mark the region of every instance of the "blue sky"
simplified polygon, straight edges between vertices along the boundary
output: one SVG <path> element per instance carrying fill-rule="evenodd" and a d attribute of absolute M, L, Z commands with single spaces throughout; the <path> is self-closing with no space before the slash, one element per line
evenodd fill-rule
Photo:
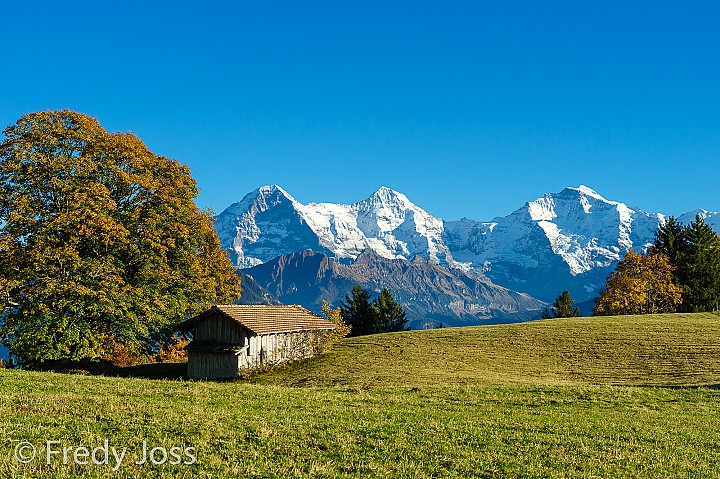
<path fill-rule="evenodd" d="M 278 183 L 301 201 L 355 202 L 383 185 L 401 191 L 432 214 L 448 219 L 467 217 L 483 220 L 508 213 L 536 196 L 585 183 L 605 196 L 650 210 L 676 214 L 700 207 L 720 211 L 720 2 L 607 1 L 413 2 L 364 1 L 360 2 L 44 2 L 4 3 L 0 85 L 0 126 L 12 124 L 27 111 L 68 108 L 96 116 L 109 131 L 134 131 L 155 152 L 189 164 L 202 190 L 198 203 L 219 211 L 260 185 Z"/>

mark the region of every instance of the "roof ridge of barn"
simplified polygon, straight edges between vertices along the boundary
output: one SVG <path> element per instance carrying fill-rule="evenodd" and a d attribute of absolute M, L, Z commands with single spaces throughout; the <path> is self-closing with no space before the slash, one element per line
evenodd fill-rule
<path fill-rule="evenodd" d="M 219 312 L 229 319 L 239 324 L 245 328 L 257 334 L 262 334 L 318 330 L 327 330 L 336 328 L 335 324 L 299 305 L 239 305 L 235 304 L 223 305 L 216 305 L 179 325 L 178 329 L 190 329 L 200 321 L 210 316 L 215 312 Z"/>

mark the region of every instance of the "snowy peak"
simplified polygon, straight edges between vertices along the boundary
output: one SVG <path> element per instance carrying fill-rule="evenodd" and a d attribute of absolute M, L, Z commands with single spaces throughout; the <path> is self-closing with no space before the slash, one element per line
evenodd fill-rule
<path fill-rule="evenodd" d="M 386 259 L 409 259 L 420 254 L 437 263 L 447 263 L 453 261 L 449 251 L 442 241 L 443 223 L 415 205 L 403 194 L 383 186 L 368 198 L 351 205 L 320 203 L 301 204 L 278 185 L 261 187 L 227 209 L 218 216 L 217 226 L 223 246 L 228 249 L 237 267 L 248 267 L 268 261 L 280 255 L 298 251 L 297 246 L 329 252 L 340 259 L 351 260 L 368 248 Z"/>
<path fill-rule="evenodd" d="M 409 215 L 422 211 L 409 201 L 406 196 L 391 189 L 383 186 L 374 193 L 367 199 L 361 201 L 354 204 L 351 208 L 357 216 L 358 220 L 358 225 L 363 232 L 372 236 L 393 231 L 401 225 Z"/>
<path fill-rule="evenodd" d="M 414 206 L 405 195 L 382 185 L 378 190 L 371 195 L 368 199 L 356 203 L 356 205 L 369 204 L 376 207 L 391 206 L 401 206 L 407 208 L 414 207 Z"/>
<path fill-rule="evenodd" d="M 534 201 L 528 202 L 526 206 L 532 221 L 551 221 L 559 217 L 563 218 L 574 217 L 578 218 L 583 215 L 592 214 L 594 208 L 604 210 L 616 210 L 618 206 L 623 204 L 613 201 L 609 201 L 599 194 L 594 190 L 583 185 L 576 187 L 568 187 L 557 193 L 550 193 Z"/>
<path fill-rule="evenodd" d="M 693 211 L 685 213 L 677 219 L 683 224 L 688 225 L 695 220 L 697 216 L 701 217 L 707 225 L 711 227 L 720 234 L 720 212 L 713 212 L 703 209 L 698 209 Z"/>
<path fill-rule="evenodd" d="M 302 215 L 302 205 L 277 184 L 261 187 L 248 194 L 239 202 L 232 205 L 217 216 L 215 225 L 223 247 L 228 251 L 234 264 L 240 267 L 247 267 L 262 263 L 278 255 L 276 251 L 290 249 L 296 251 L 308 248 L 323 251 L 316 235 L 307 225 Z"/>
<path fill-rule="evenodd" d="M 278 185 L 267 185 L 259 188 L 247 196 L 253 198 L 253 202 L 261 211 L 265 211 L 283 202 L 289 202 L 294 205 L 298 203 L 291 195 Z"/>
<path fill-rule="evenodd" d="M 358 226 L 367 234 L 374 236 L 393 231 L 402 225 L 408 218 L 412 219 L 417 214 L 427 219 L 431 216 L 413 204 L 405 195 L 383 186 L 368 198 L 352 205 L 351 208 L 358 217 Z"/>
<path fill-rule="evenodd" d="M 531 221 L 550 221 L 556 218 L 555 207 L 555 200 L 554 196 L 549 194 L 528 203 L 526 205 Z"/>
<path fill-rule="evenodd" d="M 641 251 L 651 242 L 664 215 L 647 213 L 638 208 L 607 199 L 589 186 L 568 187 L 528 202 L 508 216 L 495 218 L 491 223 L 471 220 L 444 221 L 431 215 L 413 203 L 403 194 L 384 186 L 365 199 L 353 204 L 311 203 L 305 206 L 276 184 L 256 189 L 218 215 L 216 225 L 223 247 L 228 250 L 235 265 L 243 268 L 265 263 L 279 256 L 309 249 L 326 254 L 347 265 L 365 251 L 389 260 L 422 258 L 432 263 L 457 268 L 478 275 L 485 275 L 499 285 L 551 302 L 561 290 L 568 289 L 579 302 L 594 297 L 616 262 L 630 249 Z M 678 217 L 681 222 L 688 223 L 699 213 L 711 227 L 720 232 L 720 215 L 706 210 L 697 210 Z"/>
<path fill-rule="evenodd" d="M 233 212 L 240 214 L 247 212 L 250 208 L 254 208 L 259 211 L 265 211 L 275 206 L 279 203 L 285 201 L 292 203 L 297 203 L 295 199 L 279 186 L 275 185 L 269 185 L 260 187 L 245 195 L 240 202 L 234 203 L 224 210 L 222 214 Z"/>
<path fill-rule="evenodd" d="M 623 203 L 609 200 L 587 186 L 581 185 L 545 195 L 532 201 L 505 217 L 497 218 L 491 223 L 483 223 L 466 220 L 445 223 L 447 244 L 455 260 L 486 274 L 496 283 L 514 290 L 523 291 L 547 301 L 554 299 L 558 292 L 567 289 L 579 300 L 590 299 L 604 283 L 604 279 L 615 263 L 630 249 L 641 251 L 651 242 L 663 215 L 646 213 L 638 208 L 630 208 Z"/>
<path fill-rule="evenodd" d="M 386 187 L 382 187 L 367 199 L 354 204 L 351 208 L 356 218 L 356 226 L 367 239 L 366 244 L 377 253 L 388 259 L 402 258 L 408 259 L 419 254 L 427 257 L 436 263 L 451 261 L 449 252 L 442 242 L 443 222 L 412 203 L 405 195 Z"/>
<path fill-rule="evenodd" d="M 584 185 L 580 185 L 580 186 L 576 188 L 572 187 L 567 187 L 562 191 L 574 191 L 578 193 L 583 196 L 589 196 L 598 200 L 609 203 L 614 203 L 607 200 L 599 194 L 594 190 Z"/>
<path fill-rule="evenodd" d="M 657 215 L 651 215 L 638 209 L 632 209 L 620 202 L 608 200 L 589 187 L 582 185 L 576 188 L 570 186 L 555 194 L 549 194 L 527 204 L 527 210 L 530 220 L 536 223 L 542 230 L 554 254 L 560 256 L 570 269 L 570 274 L 577 275 L 598 267 L 605 267 L 617 260 L 630 249 L 643 250 L 661 218 Z"/>

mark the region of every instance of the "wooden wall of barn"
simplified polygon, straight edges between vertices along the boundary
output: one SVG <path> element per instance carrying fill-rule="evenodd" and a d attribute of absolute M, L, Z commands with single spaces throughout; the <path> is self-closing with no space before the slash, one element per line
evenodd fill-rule
<path fill-rule="evenodd" d="M 188 377 L 193 378 L 232 378 L 238 376 L 238 368 L 237 357 L 234 352 L 211 352 L 191 351 L 188 357 Z"/>
<path fill-rule="evenodd" d="M 246 347 L 238 356 L 238 368 L 254 368 L 264 365 L 272 365 L 287 361 L 309 357 L 314 354 L 312 344 L 322 332 L 316 331 L 302 331 L 300 332 L 291 332 L 271 333 L 255 336 L 250 336 Z"/>

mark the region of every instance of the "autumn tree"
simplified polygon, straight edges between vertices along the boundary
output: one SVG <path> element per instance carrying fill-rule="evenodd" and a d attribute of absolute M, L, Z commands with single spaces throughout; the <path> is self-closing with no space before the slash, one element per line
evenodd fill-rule
<path fill-rule="evenodd" d="M 321 310 L 326 319 L 335 325 L 335 329 L 323 334 L 313 345 L 313 348 L 316 353 L 324 353 L 331 349 L 338 341 L 348 335 L 351 330 L 351 326 L 347 324 L 342 316 L 340 307 L 332 309 L 326 300 L 322 300 L 321 305 Z"/>
<path fill-rule="evenodd" d="M 574 307 L 574 300 L 566 289 L 562 294 L 557 297 L 551 309 L 545 308 L 542 315 L 543 319 L 555 318 L 580 317 L 580 312 L 578 308 Z"/>
<path fill-rule="evenodd" d="M 609 275 L 604 288 L 600 296 L 595 303 L 594 315 L 608 315 L 641 314 L 672 312 L 676 311 L 678 306 L 681 302 L 681 289 L 673 280 L 673 267 L 669 262 L 668 257 L 662 254 L 643 255 L 630 250 L 618 264 L 616 270 Z"/>
<path fill-rule="evenodd" d="M 0 145 L 0 341 L 24 363 L 41 363 L 47 360 L 103 359 L 119 349 L 137 352 L 155 347 L 174 323 L 197 313 L 213 302 L 231 302 L 239 297 L 239 281 L 214 231 L 211 212 L 199 210 L 193 202 L 199 192 L 188 168 L 173 160 L 153 154 L 138 137 L 130 133 L 109 133 L 92 117 L 66 110 L 27 114 L 3 132 L 6 138 Z"/>

